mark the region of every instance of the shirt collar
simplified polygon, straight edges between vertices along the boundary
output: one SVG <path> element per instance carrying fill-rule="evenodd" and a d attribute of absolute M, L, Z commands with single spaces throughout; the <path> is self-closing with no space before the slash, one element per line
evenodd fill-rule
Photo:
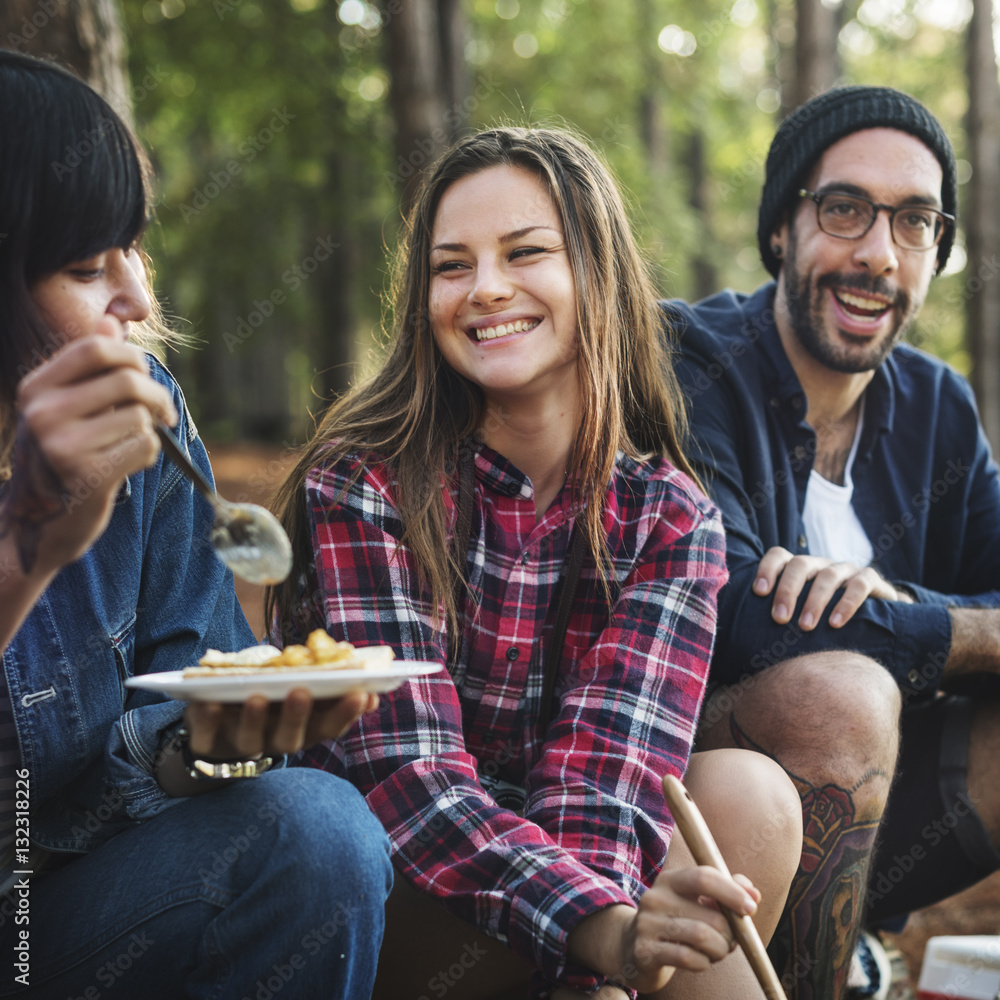
<path fill-rule="evenodd" d="M 865 426 L 859 449 L 859 457 L 868 458 L 881 435 L 892 431 L 894 421 L 896 401 L 896 382 L 898 375 L 898 361 L 895 348 L 877 370 L 865 391 L 866 401 Z"/>
<path fill-rule="evenodd" d="M 484 444 L 480 443 L 476 447 L 476 463 L 477 476 L 484 485 L 499 493 L 512 497 L 520 497 L 524 499 L 531 499 L 533 495 L 528 477 L 506 458 Z"/>
<path fill-rule="evenodd" d="M 493 491 L 534 503 L 534 493 L 529 479 L 514 463 L 485 444 L 479 443 L 476 447 L 476 475 L 482 484 Z M 573 501 L 573 492 L 570 481 L 566 481 L 555 503 L 551 506 L 544 516 L 543 522 L 554 516 L 559 524 L 576 516 L 583 505 Z"/>

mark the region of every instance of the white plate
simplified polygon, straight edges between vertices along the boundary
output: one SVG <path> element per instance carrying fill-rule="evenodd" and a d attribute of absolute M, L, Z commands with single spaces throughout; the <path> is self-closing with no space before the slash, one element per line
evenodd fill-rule
<path fill-rule="evenodd" d="M 282 700 L 293 688 L 307 688 L 317 699 L 334 697 L 353 691 L 383 693 L 395 689 L 406 679 L 430 674 L 444 669 L 441 663 L 422 661 L 393 661 L 385 666 L 374 666 L 361 669 L 305 670 L 290 669 L 277 673 L 254 675 L 217 676 L 184 678 L 183 671 L 176 671 L 146 674 L 126 679 L 126 686 L 147 689 L 185 700 L 206 700 L 224 702 L 243 702 L 252 694 L 262 694 L 272 701 Z"/>

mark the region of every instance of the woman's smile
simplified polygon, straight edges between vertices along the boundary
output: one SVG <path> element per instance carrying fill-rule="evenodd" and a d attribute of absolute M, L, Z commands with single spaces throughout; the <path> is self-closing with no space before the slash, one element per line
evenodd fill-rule
<path fill-rule="evenodd" d="M 532 319 L 518 319 L 511 321 L 504 319 L 492 319 L 488 325 L 480 325 L 471 327 L 469 332 L 477 341 L 492 340 L 504 337 L 514 333 L 526 332 L 537 327 L 540 321 L 537 317 Z"/>

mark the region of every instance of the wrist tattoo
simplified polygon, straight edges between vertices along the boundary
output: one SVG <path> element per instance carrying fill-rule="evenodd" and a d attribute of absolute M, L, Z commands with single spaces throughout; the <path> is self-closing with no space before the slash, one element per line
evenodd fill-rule
<path fill-rule="evenodd" d="M 13 533 L 22 570 L 26 574 L 31 572 L 36 562 L 43 525 L 61 516 L 66 510 L 63 498 L 63 483 L 51 466 L 23 418 L 19 418 L 12 459 L 12 476 L 7 485 L 0 509 L 0 539 Z"/>

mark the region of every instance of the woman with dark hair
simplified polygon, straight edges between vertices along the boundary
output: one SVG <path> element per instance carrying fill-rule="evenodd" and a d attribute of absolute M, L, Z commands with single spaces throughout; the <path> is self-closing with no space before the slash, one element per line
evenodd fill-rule
<path fill-rule="evenodd" d="M 124 686 L 129 676 L 195 664 L 208 646 L 230 651 L 255 642 L 235 598 L 233 580 L 207 543 L 213 513 L 160 451 L 153 421 L 168 421 L 195 463 L 210 477 L 209 461 L 175 382 L 160 362 L 140 348 L 160 338 L 139 243 L 146 221 L 148 189 L 141 153 L 122 121 L 95 92 L 65 70 L 19 54 L 0 51 L 0 648 L 0 910 L 1 996 L 48 997 L 115 995 L 146 998 L 235 997 L 279 989 L 294 976 L 293 996 L 361 998 L 370 991 L 391 875 L 384 834 L 353 787 L 328 775 L 281 767 L 277 755 L 338 734 L 376 701 L 359 695 L 313 706 L 307 692 L 295 692 L 272 711 L 257 697 L 240 706 L 191 706 Z M 224 777 L 237 758 L 255 779 Z M 198 778 L 200 756 L 215 777 Z"/>
<path fill-rule="evenodd" d="M 509 128 L 489 131 L 462 141 L 429 173 L 413 210 L 398 261 L 392 346 L 381 371 L 331 406 L 278 497 L 295 552 L 293 576 L 268 595 L 276 638 L 287 643 L 318 625 L 358 645 L 386 643 L 405 659 L 446 661 L 448 670 L 407 681 L 338 741 L 307 749 L 303 762 L 350 778 L 388 830 L 397 874 L 374 996 L 404 1000 L 433 996 L 492 998 L 534 995 L 568 998 L 602 987 L 602 996 L 760 997 L 743 958 L 726 959 L 733 942 L 716 902 L 755 916 L 766 938 L 775 925 L 800 853 L 798 796 L 779 767 L 762 756 L 744 752 L 696 755 L 686 777 L 732 863 L 760 888 L 693 866 L 664 803 L 661 778 L 687 769 L 714 636 L 717 593 L 726 576 L 719 514 L 704 497 L 683 454 L 684 412 L 654 310 L 655 296 L 614 181 L 590 149 L 565 132 Z M 756 835 L 767 848 L 736 853 Z"/>

